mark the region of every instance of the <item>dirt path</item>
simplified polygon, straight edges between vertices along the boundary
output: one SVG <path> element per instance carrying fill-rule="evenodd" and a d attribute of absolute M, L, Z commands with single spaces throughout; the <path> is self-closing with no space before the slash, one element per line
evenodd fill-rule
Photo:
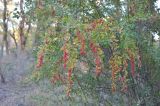
<path fill-rule="evenodd" d="M 14 55 L 6 56 L 0 59 L 0 63 L 1 71 L 5 78 L 5 83 L 1 83 L 0 81 L 0 106 L 70 106 L 70 102 L 66 99 L 66 96 L 64 92 L 64 87 L 61 86 L 59 87 L 54 88 L 50 83 L 48 80 L 43 80 L 38 83 L 33 82 L 33 81 L 25 83 L 27 77 L 30 76 L 33 70 L 34 60 L 31 56 L 31 53 L 30 55 L 26 54 L 21 54 L 17 57 L 13 56 Z"/>
<path fill-rule="evenodd" d="M 26 54 L 20 54 L 19 57 L 15 57 L 14 55 L 4 56 L 0 61 L 1 72 L 3 75 L 5 79 L 5 83 L 0 83 L 0 106 L 27 106 L 26 100 L 25 100 L 28 94 L 29 95 L 32 92 L 30 91 L 34 92 L 36 85 L 34 84 L 29 84 L 31 85 L 25 84 L 27 85 L 23 84 L 22 83 L 27 75 L 31 72 L 31 69 L 33 65 L 34 60 L 33 59 L 33 58 Z M 30 106 L 36 106 L 36 104 L 31 104 L 31 103 L 27 105 Z"/>

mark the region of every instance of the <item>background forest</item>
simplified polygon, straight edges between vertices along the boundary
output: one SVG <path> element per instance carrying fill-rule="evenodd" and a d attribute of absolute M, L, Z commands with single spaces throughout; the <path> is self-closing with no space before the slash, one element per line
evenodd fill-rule
<path fill-rule="evenodd" d="M 160 106 L 160 31 L 160 0 L 0 0 L 0 82 L 0 106 Z"/>

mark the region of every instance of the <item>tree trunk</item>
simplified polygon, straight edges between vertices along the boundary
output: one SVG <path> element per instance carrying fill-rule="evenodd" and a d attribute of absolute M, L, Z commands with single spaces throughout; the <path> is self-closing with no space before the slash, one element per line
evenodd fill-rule
<path fill-rule="evenodd" d="M 12 38 L 15 44 L 16 50 L 18 47 L 18 46 L 15 36 L 15 32 L 11 33 L 13 34 L 10 33 L 10 35 Z"/>
<path fill-rule="evenodd" d="M 20 41 L 20 45 L 22 52 L 25 48 L 26 42 L 26 39 L 24 35 L 24 26 L 25 18 L 24 14 L 23 5 L 24 1 L 22 0 L 20 0 L 20 6 L 21 20 L 19 25 L 19 29 Z"/>
<path fill-rule="evenodd" d="M 3 12 L 3 39 L 2 48 L 2 52 L 4 52 L 4 46 L 6 49 L 6 54 L 9 54 L 8 44 L 7 37 L 8 33 L 6 32 L 8 32 L 8 28 L 7 17 L 7 1 L 5 0 L 3 0 L 4 9 Z M 3 56 L 3 53 L 2 54 Z"/>

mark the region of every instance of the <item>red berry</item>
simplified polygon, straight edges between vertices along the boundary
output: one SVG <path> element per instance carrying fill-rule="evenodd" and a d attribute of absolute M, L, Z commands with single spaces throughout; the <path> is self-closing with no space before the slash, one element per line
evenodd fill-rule
<path fill-rule="evenodd" d="M 133 56 L 131 57 L 130 58 L 131 70 L 132 77 L 134 77 L 135 73 L 135 65 Z"/>

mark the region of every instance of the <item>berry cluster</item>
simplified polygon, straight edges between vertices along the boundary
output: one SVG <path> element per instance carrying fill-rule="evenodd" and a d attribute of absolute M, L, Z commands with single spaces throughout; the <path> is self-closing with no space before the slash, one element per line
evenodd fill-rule
<path fill-rule="evenodd" d="M 36 68 L 40 68 L 42 66 L 44 57 L 44 52 L 40 52 L 42 53 L 39 53 L 38 58 L 38 65 L 37 63 Z"/>
<path fill-rule="evenodd" d="M 67 96 L 70 96 L 70 94 L 72 87 L 73 83 L 72 76 L 72 70 L 74 70 L 70 68 L 69 70 L 68 68 L 68 85 L 67 92 Z"/>
<path fill-rule="evenodd" d="M 81 31 L 77 31 L 76 35 L 77 35 L 78 40 L 81 44 L 80 53 L 80 55 L 85 55 L 86 54 L 85 49 L 85 39 L 82 33 L 79 32 Z"/>
<path fill-rule="evenodd" d="M 66 50 L 66 45 L 65 43 L 63 50 L 63 62 L 64 64 L 63 65 L 66 70 L 67 64 L 67 62 L 69 58 L 69 54 L 67 48 Z"/>
<path fill-rule="evenodd" d="M 63 78 L 60 74 L 56 74 L 54 75 L 53 75 L 50 81 L 52 82 L 50 83 L 54 83 L 53 84 L 57 82 L 58 81 L 62 81 L 60 82 L 65 83 L 65 78 Z"/>
<path fill-rule="evenodd" d="M 99 76 L 102 70 L 101 64 L 101 60 L 98 54 L 98 46 L 97 46 L 92 42 L 90 42 L 90 46 L 91 50 L 93 53 L 95 57 L 96 73 L 96 76 Z"/>
<path fill-rule="evenodd" d="M 134 56 L 130 49 L 126 50 L 128 51 L 128 54 L 130 58 L 131 71 L 132 77 L 136 76 L 135 75 L 135 61 Z"/>

